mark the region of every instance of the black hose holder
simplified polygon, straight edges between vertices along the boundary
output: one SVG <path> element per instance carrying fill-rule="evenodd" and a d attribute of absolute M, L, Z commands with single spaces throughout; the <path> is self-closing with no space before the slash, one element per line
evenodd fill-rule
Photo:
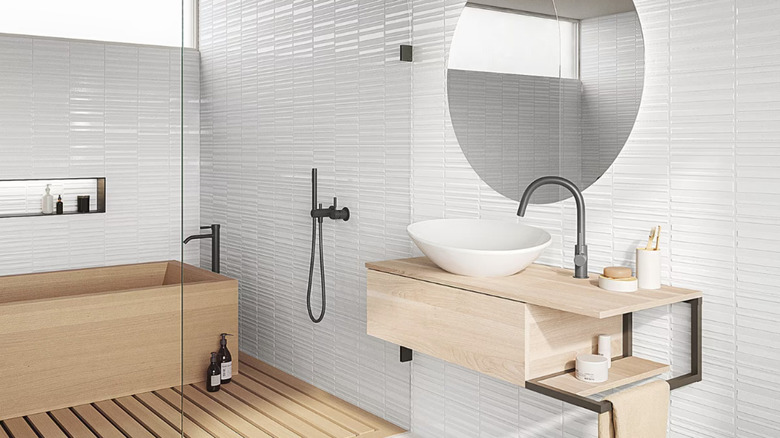
<path fill-rule="evenodd" d="M 317 323 L 321 322 L 325 315 L 326 307 L 325 272 L 324 267 L 322 227 L 323 219 L 328 218 L 335 220 L 339 220 L 348 221 L 350 217 L 350 212 L 348 208 L 344 207 L 340 209 L 337 206 L 337 198 L 333 197 L 333 204 L 327 208 L 323 208 L 321 203 L 317 203 L 317 189 L 318 184 L 317 177 L 317 168 L 312 168 L 312 207 L 310 213 L 312 220 L 312 241 L 310 262 L 307 291 L 307 308 L 308 314 L 312 322 Z M 321 287 L 321 310 L 319 316 L 315 317 L 312 310 L 311 301 L 311 293 L 315 260 L 317 236 L 319 230 L 319 248 Z"/>

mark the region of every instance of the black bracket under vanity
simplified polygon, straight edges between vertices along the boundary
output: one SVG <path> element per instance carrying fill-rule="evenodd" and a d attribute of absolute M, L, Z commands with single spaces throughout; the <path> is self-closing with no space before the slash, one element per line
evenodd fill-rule
<path fill-rule="evenodd" d="M 413 46 L 409 45 L 400 45 L 400 61 L 405 62 L 413 62 Z"/>
<path fill-rule="evenodd" d="M 400 346 L 400 362 L 404 363 L 405 362 L 409 362 L 413 360 L 413 350 L 403 346 Z"/>
<path fill-rule="evenodd" d="M 691 345 L 690 358 L 691 368 L 690 372 L 667 380 L 671 390 L 679 388 L 702 380 L 702 298 L 697 298 L 684 302 L 690 305 L 691 329 Z M 612 411 L 612 403 L 606 400 L 600 401 L 562 390 L 544 383 L 548 379 L 564 374 L 570 373 L 574 370 L 569 370 L 557 373 L 526 381 L 526 389 L 581 407 L 600 414 Z M 625 313 L 623 317 L 623 357 L 632 357 L 633 313 Z"/>
<path fill-rule="evenodd" d="M 66 186 L 69 182 L 74 183 L 77 181 L 87 181 L 94 180 L 95 189 L 90 189 L 90 191 L 94 190 L 96 204 L 96 208 L 85 212 L 73 211 L 66 211 L 60 214 L 45 214 L 40 211 L 30 212 L 26 208 L 29 204 L 29 197 L 24 203 L 25 205 L 17 212 L 12 212 L 0 213 L 0 218 L 37 217 L 94 214 L 106 213 L 106 177 L 84 177 L 58 178 L 54 178 L 38 178 L 8 179 L 0 180 L 0 187 L 5 186 L 13 186 L 19 183 L 29 183 L 40 182 L 42 192 L 47 184 L 52 184 L 61 183 Z M 73 205 L 66 205 L 66 209 L 71 210 L 75 207 L 75 200 Z M 57 197 L 60 193 L 51 193 L 56 201 Z M 40 206 L 40 198 L 36 204 L 34 201 L 33 205 Z M 70 196 L 78 193 L 69 192 Z M 43 193 L 40 194 L 42 199 Z"/>

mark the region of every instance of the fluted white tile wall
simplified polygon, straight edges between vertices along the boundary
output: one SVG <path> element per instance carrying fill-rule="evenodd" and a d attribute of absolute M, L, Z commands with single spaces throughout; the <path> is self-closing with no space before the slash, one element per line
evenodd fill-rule
<path fill-rule="evenodd" d="M 516 205 L 484 185 L 465 162 L 450 125 L 445 98 L 446 53 L 463 0 L 264 2 L 256 0 L 201 1 L 203 130 L 202 217 L 225 224 L 224 270 L 241 280 L 241 347 L 254 355 L 399 424 L 409 425 L 417 436 L 510 437 L 595 436 L 593 414 L 421 354 L 409 366 L 397 364 L 397 348 L 365 336 L 364 260 L 407 256 L 412 251 L 403 229 L 408 221 L 439 217 L 514 218 Z M 664 281 L 705 291 L 704 382 L 673 392 L 670 436 L 711 437 L 771 437 L 777 435 L 780 349 L 777 343 L 780 303 L 774 266 L 779 256 L 780 181 L 773 169 L 778 165 L 780 70 L 776 25 L 780 8 L 774 0 L 636 0 L 646 47 L 645 89 L 637 123 L 623 152 L 609 171 L 586 192 L 592 269 L 631 262 L 633 251 L 653 224 L 663 225 Z M 330 312 L 321 326 L 310 325 L 304 309 L 309 250 L 309 168 L 320 167 L 322 201 L 333 193 L 356 213 L 349 223 L 325 223 Z M 676 373 L 686 371 L 686 310 L 684 305 L 637 314 L 636 354 L 671 362 Z M 533 207 L 525 221 L 551 230 L 555 241 L 541 261 L 570 267 L 575 226 L 572 202 Z M 413 40 L 416 61 L 411 65 L 397 62 L 398 45 Z"/>
<path fill-rule="evenodd" d="M 0 275 L 181 258 L 182 156 L 181 133 L 181 49 L 173 48 L 0 34 L 0 179 L 88 177 L 105 176 L 107 180 L 107 213 L 85 216 L 8 218 L 0 220 Z M 199 89 L 198 52 L 186 49 L 184 56 L 185 174 L 185 232 L 196 231 L 199 219 Z M 187 261 L 197 262 L 200 251 L 188 248 Z"/>
<path fill-rule="evenodd" d="M 780 117 L 775 110 L 780 99 L 780 66 L 776 25 L 780 15 L 780 5 L 770 0 L 636 0 L 646 46 L 646 73 L 643 99 L 637 122 L 625 148 L 608 173 L 586 191 L 592 269 L 631 262 L 633 250 L 653 223 L 663 225 L 664 279 L 675 285 L 704 290 L 704 382 L 673 392 L 669 436 L 712 437 L 774 437 L 780 429 L 778 324 L 774 323 L 780 313 L 778 277 L 769 269 L 780 257 L 777 241 L 780 204 L 780 181 L 773 169 L 778 163 L 775 145 L 780 141 Z M 516 204 L 497 196 L 468 168 L 452 134 L 444 98 L 443 74 L 447 47 L 461 1 L 415 3 L 414 43 L 422 54 L 414 65 L 413 210 L 413 220 L 437 217 L 513 217 Z M 594 418 L 590 414 L 463 369 L 418 355 L 413 366 L 413 429 L 425 436 L 595 436 Z M 683 305 L 637 314 L 636 354 L 670 361 L 676 374 L 687 370 L 687 309 Z M 526 220 L 552 231 L 556 240 L 543 261 L 570 267 L 574 232 L 574 204 L 568 202 L 534 207 Z"/>
<path fill-rule="evenodd" d="M 585 181 L 592 182 L 599 178 L 605 166 L 609 166 L 621 150 L 632 130 L 642 93 L 644 74 L 644 45 L 639 20 L 635 11 L 581 20 L 580 25 L 580 78 L 582 85 L 582 174 Z"/>
<path fill-rule="evenodd" d="M 399 45 L 410 41 L 410 12 L 405 1 L 327 1 L 303 2 L 240 0 L 200 0 L 200 47 L 202 55 L 202 216 L 205 222 L 223 223 L 222 272 L 240 280 L 240 348 L 245 351 L 353 403 L 403 426 L 410 423 L 410 365 L 398 362 L 398 347 L 366 335 L 365 286 L 364 262 L 409 256 L 411 247 L 404 231 L 410 216 L 410 122 L 411 64 L 399 62 Z M 311 238 L 311 203 L 310 168 L 318 167 L 320 201 L 329 206 L 334 196 L 353 213 L 349 222 L 324 222 L 327 312 L 323 323 L 314 326 L 307 317 L 306 294 Z M 313 289 L 315 311 L 319 311 L 319 279 L 316 273 Z"/>

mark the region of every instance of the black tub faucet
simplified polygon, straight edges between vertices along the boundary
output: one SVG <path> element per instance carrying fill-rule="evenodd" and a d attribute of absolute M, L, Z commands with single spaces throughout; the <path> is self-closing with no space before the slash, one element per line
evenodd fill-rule
<path fill-rule="evenodd" d="M 212 224 L 207 226 L 200 226 L 201 230 L 209 229 L 211 232 L 207 234 L 192 235 L 186 238 L 182 243 L 186 244 L 192 240 L 203 239 L 212 239 L 212 272 L 220 273 L 220 232 L 221 224 Z"/>
<path fill-rule="evenodd" d="M 569 190 L 572 194 L 575 200 L 577 211 L 577 243 L 575 247 L 575 255 L 574 259 L 575 271 L 574 278 L 588 279 L 588 265 L 587 246 L 585 242 L 585 210 L 584 199 L 581 192 L 575 184 L 569 180 L 558 176 L 546 176 L 537 179 L 530 184 L 525 190 L 521 198 L 517 216 L 524 217 L 531 196 L 536 189 L 544 185 L 552 184 L 561 186 Z"/>

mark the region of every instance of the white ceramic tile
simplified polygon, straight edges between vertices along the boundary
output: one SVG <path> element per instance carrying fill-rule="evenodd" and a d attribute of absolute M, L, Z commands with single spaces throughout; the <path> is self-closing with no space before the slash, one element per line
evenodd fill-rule
<path fill-rule="evenodd" d="M 195 233 L 199 224 L 199 83 L 198 52 L 185 50 L 185 182 L 187 192 L 181 200 L 181 85 L 181 49 L 24 36 L 0 35 L 0 89 L 3 95 L 0 110 L 0 178 L 70 178 L 106 176 L 107 180 L 107 213 L 103 215 L 4 219 L 0 234 L 3 243 L 0 275 L 181 258 L 181 206 L 186 205 L 185 233 Z M 18 205 L 28 212 L 39 211 L 45 182 L 7 189 L 5 183 L 0 190 L 4 211 Z M 75 195 L 90 193 L 94 209 L 96 200 L 94 181 L 53 181 L 53 195 L 62 193 L 67 211 L 75 209 Z M 187 261 L 198 263 L 198 243 L 187 251 Z"/>
<path fill-rule="evenodd" d="M 201 1 L 202 145 L 201 216 L 205 222 L 223 222 L 223 272 L 241 280 L 240 326 L 243 350 L 359 406 L 407 427 L 410 422 L 410 365 L 398 363 L 398 347 L 365 335 L 365 261 L 410 255 L 411 247 L 404 233 L 409 220 L 410 132 L 411 65 L 397 62 L 398 44 L 409 42 L 410 29 L 409 14 L 404 1 L 288 3 L 277 2 Z M 306 310 L 306 291 L 311 239 L 310 202 L 310 168 L 318 166 L 320 201 L 326 203 L 337 195 L 339 204 L 352 210 L 350 222 L 325 222 L 324 233 L 328 309 L 324 322 L 315 326 L 309 321 Z M 319 309 L 319 275 L 317 271 L 313 289 L 315 310 Z"/>
<path fill-rule="evenodd" d="M 463 0 L 296 2 L 224 1 L 201 1 L 202 220 L 225 223 L 225 270 L 241 280 L 241 347 L 263 359 L 412 430 L 415 436 L 588 437 L 595 435 L 595 421 L 589 413 L 418 353 L 411 365 L 396 362 L 397 348 L 365 336 L 364 261 L 416 254 L 403 230 L 410 221 L 442 217 L 515 218 L 516 204 L 492 191 L 472 170 L 459 148 L 449 119 L 445 79 L 447 51 Z M 780 358 L 775 321 L 780 313 L 775 274 L 780 190 L 776 176 L 780 63 L 776 54 L 778 7 L 775 0 L 636 0 L 645 46 L 645 72 L 642 104 L 630 139 L 609 171 L 585 193 L 589 214 L 592 267 L 632 263 L 633 252 L 653 225 L 662 224 L 663 281 L 704 291 L 704 382 L 673 392 L 669 436 L 704 437 L 771 437 L 777 435 L 777 362 Z M 309 168 L 319 166 L 321 201 L 334 194 L 354 211 L 351 222 L 325 225 L 329 312 L 322 326 L 311 326 L 305 314 L 305 290 L 309 245 Z M 674 374 L 687 371 L 689 317 L 684 304 L 637 314 L 634 351 L 642 356 L 671 362 Z M 531 208 L 525 222 L 546 228 L 553 234 L 553 244 L 540 261 L 570 267 L 575 225 L 572 201 Z M 411 41 L 415 47 L 415 63 L 397 63 L 397 45 Z"/>

